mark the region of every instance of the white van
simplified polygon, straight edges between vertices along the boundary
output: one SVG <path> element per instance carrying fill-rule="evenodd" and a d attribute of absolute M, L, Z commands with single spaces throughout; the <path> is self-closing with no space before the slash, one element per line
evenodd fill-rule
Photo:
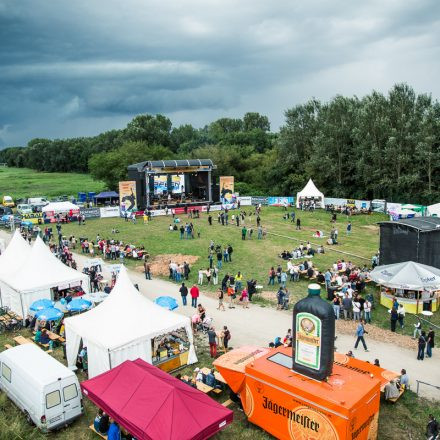
<path fill-rule="evenodd" d="M 34 207 L 40 208 L 45 206 L 50 203 L 49 202 L 48 200 L 42 197 L 38 197 L 34 198 L 28 198 L 28 204 Z"/>
<path fill-rule="evenodd" d="M 76 374 L 34 344 L 30 343 L 8 349 L 0 353 L 0 389 L 5 392 L 8 396 L 24 413 L 29 423 L 33 423 L 44 432 L 63 427 L 82 415 L 83 410 L 82 403 L 82 395 Z"/>

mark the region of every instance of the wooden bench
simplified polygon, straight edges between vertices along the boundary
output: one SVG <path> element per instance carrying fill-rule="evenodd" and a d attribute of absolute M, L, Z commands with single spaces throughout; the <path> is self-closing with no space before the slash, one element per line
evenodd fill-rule
<path fill-rule="evenodd" d="M 11 346 L 13 345 L 8 344 L 6 344 L 4 345 L 6 349 L 14 348 Z"/>
<path fill-rule="evenodd" d="M 13 339 L 16 344 L 21 345 L 32 343 L 35 343 L 31 339 L 23 337 L 24 336 L 19 335 L 13 338 Z"/>
<path fill-rule="evenodd" d="M 89 426 L 89 429 L 93 431 L 96 434 L 102 438 L 106 440 L 108 439 L 107 435 L 102 434 L 95 430 L 94 426 L 93 424 Z"/>
<path fill-rule="evenodd" d="M 234 402 L 230 399 L 229 399 L 222 403 L 223 406 L 228 407 Z"/>
<path fill-rule="evenodd" d="M 396 403 L 398 399 L 402 396 L 405 390 L 403 388 L 399 390 L 399 396 L 392 398 L 387 399 L 386 401 L 394 403 Z"/>

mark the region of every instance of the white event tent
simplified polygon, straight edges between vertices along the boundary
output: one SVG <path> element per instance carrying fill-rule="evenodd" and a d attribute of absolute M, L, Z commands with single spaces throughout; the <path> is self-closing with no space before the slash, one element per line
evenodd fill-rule
<path fill-rule="evenodd" d="M 307 199 L 315 201 L 315 207 L 320 208 L 324 208 L 324 194 L 318 190 L 313 181 L 310 178 L 305 187 L 301 191 L 297 193 L 296 204 L 297 209 L 301 201 L 305 201 Z"/>
<path fill-rule="evenodd" d="M 0 306 L 9 306 L 10 304 L 5 302 L 3 298 L 2 285 L 3 287 L 2 281 L 16 272 L 27 259 L 31 251 L 31 247 L 21 235 L 19 230 L 17 229 L 14 234 L 7 247 L 0 256 Z"/>
<path fill-rule="evenodd" d="M 427 208 L 427 214 L 425 215 L 431 216 L 440 217 L 440 203 L 436 203 L 438 204 L 429 205 Z"/>
<path fill-rule="evenodd" d="M 62 213 L 67 213 L 70 211 L 78 212 L 79 208 L 78 206 L 70 202 L 66 201 L 62 202 L 52 202 L 42 208 L 42 212 L 54 212 L 55 214 Z"/>
<path fill-rule="evenodd" d="M 22 258 L 22 262 L 16 270 L 9 273 L 1 274 L 0 279 L 0 286 L 4 304 L 9 306 L 11 310 L 25 318 L 29 311 L 29 307 L 35 300 L 42 299 L 53 299 L 52 288 L 63 289 L 80 286 L 87 294 L 89 291 L 89 280 L 88 276 L 63 264 L 49 249 L 38 236 L 35 242 L 31 249 L 27 258 Z"/>
<path fill-rule="evenodd" d="M 87 347 L 88 365 L 88 374 L 90 378 L 107 371 L 127 360 L 133 360 L 140 358 L 152 364 L 152 339 L 179 329 L 185 328 L 190 346 L 188 360 L 188 365 L 197 362 L 190 319 L 182 315 L 164 309 L 143 296 L 133 285 L 128 276 L 126 269 L 123 267 L 119 274 L 116 284 L 106 300 L 91 310 L 79 315 L 65 319 L 66 345 L 68 367 L 74 367 L 81 342 Z"/>

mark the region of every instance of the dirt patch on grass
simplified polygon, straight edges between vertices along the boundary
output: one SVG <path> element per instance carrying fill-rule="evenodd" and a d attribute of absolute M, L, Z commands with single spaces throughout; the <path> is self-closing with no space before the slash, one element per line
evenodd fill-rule
<path fill-rule="evenodd" d="M 368 345 L 368 339 L 372 339 L 381 342 L 389 343 L 401 347 L 414 350 L 417 348 L 417 341 L 413 339 L 409 336 L 396 333 L 371 325 L 366 324 L 365 328 L 368 333 L 366 336 L 367 343 Z M 355 334 L 358 323 L 353 321 L 346 321 L 342 319 L 336 320 L 336 332 L 353 335 L 353 339 L 355 339 Z"/>
<path fill-rule="evenodd" d="M 170 260 L 180 265 L 185 262 L 189 263 L 191 267 L 199 258 L 198 256 L 178 254 L 162 254 L 156 256 L 149 261 L 151 269 L 152 274 L 158 276 L 169 276 L 169 266 Z M 145 271 L 143 265 L 141 266 L 136 266 L 136 271 L 141 272 Z"/>

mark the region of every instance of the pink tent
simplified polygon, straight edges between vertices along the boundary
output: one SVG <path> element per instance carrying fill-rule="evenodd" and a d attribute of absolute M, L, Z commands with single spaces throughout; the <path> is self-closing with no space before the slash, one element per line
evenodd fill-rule
<path fill-rule="evenodd" d="M 81 384 L 82 391 L 89 399 L 108 414 L 130 433 L 139 440 L 186 440 L 193 439 L 202 440 L 210 437 L 233 421 L 233 412 L 215 401 L 203 393 L 140 359 L 133 361 L 126 361 L 113 369 L 86 381 Z"/>

